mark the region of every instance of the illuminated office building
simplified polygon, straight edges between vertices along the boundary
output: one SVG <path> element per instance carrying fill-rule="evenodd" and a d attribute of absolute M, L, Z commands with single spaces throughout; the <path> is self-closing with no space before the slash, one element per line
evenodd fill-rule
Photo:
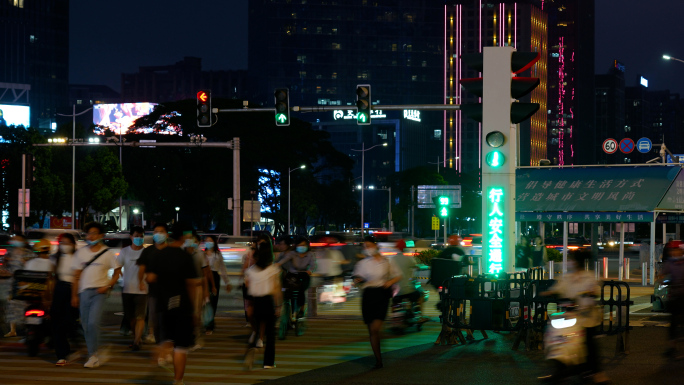
<path fill-rule="evenodd" d="M 448 1 L 444 7 L 444 61 L 445 65 L 444 80 L 444 104 L 478 103 L 479 99 L 466 91 L 459 85 L 459 79 L 479 77 L 481 74 L 468 68 L 461 60 L 461 55 L 482 52 L 482 48 L 488 46 L 513 46 L 520 52 L 540 52 L 540 60 L 528 71 L 518 76 L 540 77 L 540 84 L 532 93 L 520 101 L 540 103 L 540 110 L 529 120 L 520 124 L 519 137 L 519 165 L 537 165 L 539 160 L 546 158 L 547 142 L 547 83 L 548 49 L 547 45 L 548 19 L 546 12 L 542 9 L 543 1 L 530 0 L 524 1 L 508 1 L 462 0 L 460 1 Z M 448 166 L 463 172 L 473 173 L 480 170 L 481 124 L 467 117 L 459 111 L 444 112 L 444 157 L 449 160 Z"/>

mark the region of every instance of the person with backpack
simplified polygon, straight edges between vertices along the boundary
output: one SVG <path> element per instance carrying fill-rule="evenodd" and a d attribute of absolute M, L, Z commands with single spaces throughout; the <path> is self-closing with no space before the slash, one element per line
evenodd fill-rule
<path fill-rule="evenodd" d="M 115 255 L 103 244 L 104 228 L 102 224 L 95 222 L 87 223 L 84 229 L 88 246 L 80 249 L 75 253 L 73 266 L 74 274 L 74 280 L 72 286 L 72 306 L 80 308 L 81 321 L 84 331 L 89 358 L 83 367 L 90 368 L 96 368 L 101 366 L 97 355 L 99 346 L 100 326 L 104 302 L 112 288 L 116 283 L 121 273 L 121 267 Z M 111 269 L 115 270 L 110 279 L 107 272 Z"/>

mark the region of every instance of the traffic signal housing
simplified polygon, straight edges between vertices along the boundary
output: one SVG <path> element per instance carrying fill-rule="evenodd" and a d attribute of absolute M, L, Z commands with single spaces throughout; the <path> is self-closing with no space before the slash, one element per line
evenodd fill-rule
<path fill-rule="evenodd" d="M 285 88 L 279 88 L 274 90 L 275 106 L 275 120 L 276 126 L 290 126 L 290 117 L 289 94 L 289 89 Z"/>
<path fill-rule="evenodd" d="M 197 123 L 198 127 L 208 127 L 212 126 L 213 122 L 213 117 L 211 103 L 211 90 L 202 90 L 197 93 Z"/>
<path fill-rule="evenodd" d="M 437 216 L 441 218 L 445 218 L 449 216 L 450 196 L 436 196 L 432 198 L 432 199 L 437 211 Z"/>
<path fill-rule="evenodd" d="M 357 125 L 371 125 L 371 86 L 367 84 L 362 84 L 357 86 L 356 91 L 357 99 L 356 97 L 357 113 Z"/>

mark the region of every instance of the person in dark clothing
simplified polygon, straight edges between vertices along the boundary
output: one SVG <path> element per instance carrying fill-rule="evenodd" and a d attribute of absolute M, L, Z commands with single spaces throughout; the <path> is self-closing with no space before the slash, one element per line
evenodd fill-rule
<path fill-rule="evenodd" d="M 449 246 L 440 253 L 437 258 L 445 259 L 462 261 L 463 257 L 466 253 L 460 247 L 460 237 L 454 233 L 453 235 L 449 236 L 448 241 Z"/>
<path fill-rule="evenodd" d="M 57 359 L 56 366 L 62 366 L 67 365 L 67 358 L 71 351 L 71 346 L 68 339 L 76 335 L 76 321 L 78 318 L 78 309 L 71 306 L 73 272 L 72 268 L 76 242 L 74 236 L 68 233 L 63 233 L 58 238 L 59 247 L 57 252 L 50 257 L 54 264 L 55 282 L 55 287 L 50 312 L 52 322 L 53 334 L 53 340 Z"/>
<path fill-rule="evenodd" d="M 167 247 L 168 227 L 164 223 L 155 224 L 153 238 L 154 245 L 144 249 L 137 261 L 137 265 L 139 266 L 138 277 L 140 287 L 144 288 L 146 284 L 144 281 L 146 270 L 156 259 L 161 250 Z M 158 322 L 158 314 L 156 298 L 157 298 L 157 284 L 153 282 L 148 284 L 148 335 L 144 341 L 148 343 L 155 343 L 160 341 Z"/>
<path fill-rule="evenodd" d="M 186 364 L 188 349 L 194 345 L 194 326 L 193 322 L 194 306 L 193 301 L 195 292 L 201 281 L 197 276 L 192 256 L 183 249 L 187 246 L 186 241 L 192 243 L 192 227 L 182 222 L 176 222 L 173 227 L 173 242 L 159 252 L 155 259 L 146 267 L 147 283 L 157 283 L 157 304 L 160 315 L 159 321 L 161 342 L 159 349 L 159 364 L 165 364 L 164 352 L 173 347 L 173 358 L 175 383 L 182 384 Z"/>
<path fill-rule="evenodd" d="M 547 254 L 546 247 L 541 236 L 536 236 L 534 244 L 531 249 L 532 263 L 532 267 L 538 267 L 542 266 L 546 263 L 547 259 Z"/>
<path fill-rule="evenodd" d="M 515 246 L 515 268 L 518 270 L 524 270 L 528 269 L 531 265 L 532 261 L 532 250 L 529 244 L 529 240 L 526 236 L 522 236 L 519 244 Z"/>
<path fill-rule="evenodd" d="M 661 277 L 661 283 L 665 280 L 669 280 L 668 289 L 668 299 L 666 303 L 666 310 L 671 313 L 671 318 L 669 334 L 670 343 L 671 345 L 666 352 L 666 356 L 674 356 L 677 352 L 677 342 L 682 324 L 682 318 L 684 315 L 684 253 L 682 241 L 670 241 L 665 245 L 663 256 L 663 265 Z"/>

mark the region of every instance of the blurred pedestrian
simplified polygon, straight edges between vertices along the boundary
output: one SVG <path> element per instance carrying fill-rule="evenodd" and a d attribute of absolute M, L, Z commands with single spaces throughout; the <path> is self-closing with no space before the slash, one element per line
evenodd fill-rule
<path fill-rule="evenodd" d="M 665 246 L 663 259 L 664 259 L 661 275 L 659 280 L 662 285 L 665 280 L 668 280 L 666 309 L 671 315 L 671 319 L 669 332 L 670 346 L 666 352 L 667 357 L 675 358 L 677 351 L 677 343 L 678 337 L 682 334 L 678 331 L 684 323 L 682 319 L 684 316 L 684 253 L 683 246 L 681 241 L 671 241 Z"/>
<path fill-rule="evenodd" d="M 465 253 L 461 247 L 461 239 L 457 234 L 453 234 L 447 238 L 448 247 L 443 250 L 438 256 L 438 258 L 458 261 L 462 263 Z"/>
<path fill-rule="evenodd" d="M 220 279 L 223 280 L 227 292 L 231 291 L 232 287 L 228 278 L 228 274 L 222 254 L 219 248 L 217 240 L 215 236 L 210 235 L 205 238 L 205 247 L 204 252 L 208 262 L 209 267 L 212 273 L 212 277 L 213 287 L 210 288 L 211 292 L 210 299 L 214 315 L 216 315 L 220 290 Z M 215 321 L 213 320 L 206 326 L 206 334 L 208 335 L 212 334 L 215 328 Z"/>
<path fill-rule="evenodd" d="M 257 244 L 255 252 L 255 263 L 245 271 L 245 284 L 253 304 L 253 322 L 255 330 L 263 330 L 262 339 L 265 339 L 265 348 L 263 362 L 263 369 L 275 368 L 275 324 L 276 320 L 275 311 L 275 305 L 282 292 L 280 288 L 280 275 L 282 271 L 278 265 L 273 264 L 273 254 L 270 236 Z M 259 347 L 250 343 L 250 349 L 247 355 L 245 365 L 250 369 L 253 362 L 254 348 Z"/>
<path fill-rule="evenodd" d="M 528 269 L 532 264 L 532 258 L 531 247 L 529 243 L 529 239 L 523 235 L 520 239 L 520 243 L 515 246 L 515 267 L 516 271 L 523 271 Z"/>
<path fill-rule="evenodd" d="M 195 276 L 199 281 L 198 285 L 195 289 L 195 295 L 193 300 L 194 308 L 193 307 L 195 344 L 191 349 L 191 351 L 197 350 L 203 346 L 205 340 L 200 336 L 203 327 L 202 322 L 202 311 L 205 306 L 211 306 L 210 299 L 209 278 L 213 287 L 213 277 L 210 270 L 205 252 L 200 247 L 200 239 L 196 232 L 193 231 L 191 239 L 185 241 L 185 251 L 192 255 L 193 262 L 195 269 Z M 213 320 L 214 315 L 212 311 L 211 319 Z"/>
<path fill-rule="evenodd" d="M 600 360 L 596 338 L 599 334 L 598 327 L 601 322 L 602 312 L 597 303 L 597 299 L 600 293 L 600 288 L 592 272 L 584 270 L 584 262 L 592 258 L 591 251 L 576 250 L 568 255 L 567 272 L 547 291 L 541 294 L 545 296 L 556 294 L 560 298 L 566 298 L 572 300 L 578 308 L 577 323 L 585 329 L 586 363 L 594 383 L 608 383 L 608 378 L 601 369 Z"/>
<path fill-rule="evenodd" d="M 141 254 L 137 261 L 139 268 L 138 273 L 139 289 L 144 290 L 147 286 L 148 293 L 147 298 L 148 318 L 148 334 L 144 341 L 147 343 L 155 343 L 160 341 L 158 322 L 157 294 L 157 285 L 154 281 L 148 284 L 145 280 L 146 269 L 154 262 L 160 252 L 167 247 L 168 231 L 167 225 L 163 223 L 157 223 L 153 230 L 153 239 L 154 245 L 150 247 L 146 247 Z"/>
<path fill-rule="evenodd" d="M 299 273 L 305 273 L 310 276 L 316 269 L 316 256 L 311 250 L 309 241 L 306 237 L 298 236 L 295 242 L 296 246 L 294 252 L 287 253 L 278 263 L 285 271 L 286 276 L 289 274 L 297 275 Z M 309 287 L 309 281 L 305 286 L 297 291 L 296 302 L 297 308 L 292 307 L 293 313 L 297 315 L 296 319 L 306 313 L 306 291 Z"/>
<path fill-rule="evenodd" d="M 94 368 L 101 366 L 97 355 L 99 346 L 101 319 L 104 301 L 117 281 L 121 271 L 121 266 L 118 262 L 115 255 L 103 244 L 104 228 L 100 223 L 92 222 L 87 224 L 84 229 L 88 246 L 80 249 L 76 252 L 74 259 L 74 282 L 72 286 L 72 306 L 80 308 L 80 315 L 85 337 L 89 358 L 83 367 Z M 112 278 L 107 277 L 109 269 L 115 269 Z"/>
<path fill-rule="evenodd" d="M 71 346 L 69 340 L 75 334 L 76 322 L 78 318 L 78 310 L 71 306 L 72 290 L 72 285 L 74 278 L 73 266 L 76 243 L 74 236 L 69 233 L 64 233 L 59 235 L 57 239 L 59 244 L 57 251 L 51 258 L 54 266 L 55 286 L 52 305 L 50 311 L 50 315 L 52 323 L 53 339 L 54 346 L 57 359 L 56 366 L 63 366 L 68 364 L 67 360 L 71 350 Z"/>
<path fill-rule="evenodd" d="M 288 235 L 284 235 L 286 236 L 281 236 L 277 238 L 274 247 L 274 261 L 278 262 L 288 253 L 294 251 L 295 247 L 294 242 L 294 237 Z"/>
<path fill-rule="evenodd" d="M 131 245 L 123 248 L 120 252 L 117 258 L 119 264 L 123 266 L 123 287 L 122 298 L 124 314 L 124 319 L 128 320 L 130 329 L 134 332 L 133 342 L 129 347 L 134 351 L 140 350 L 145 324 L 145 320 L 147 312 L 147 299 L 148 289 L 146 284 L 141 286 L 138 278 L 139 270 L 138 262 L 144 249 L 144 229 L 139 226 L 133 226 L 130 231 Z"/>
<path fill-rule="evenodd" d="M 0 295 L 7 300 L 5 312 L 6 321 L 9 323 L 10 331 L 4 335 L 5 338 L 17 336 L 17 323 L 23 320 L 23 312 L 26 302 L 12 299 L 12 294 L 11 289 L 13 285 L 14 278 L 4 280 L 0 280 L 0 282 L 6 282 L 0 289 Z M 22 234 L 15 234 L 10 241 L 11 248 L 8 254 L 5 258 L 8 273 L 12 275 L 18 270 L 23 269 L 26 262 L 33 257 L 33 253 L 28 247 L 26 240 Z"/>
<path fill-rule="evenodd" d="M 245 272 L 249 267 L 253 266 L 256 261 L 255 258 L 254 253 L 256 250 L 256 245 L 254 241 L 248 245 L 246 253 L 242 255 L 241 266 L 241 277 L 243 280 L 241 287 L 243 296 L 243 304 L 246 322 L 248 323 L 244 326 L 252 328 L 252 307 L 251 298 L 248 293 L 247 287 L 244 283 L 244 277 Z M 253 339 L 255 335 L 255 331 L 249 339 Z"/>
<path fill-rule="evenodd" d="M 354 272 L 355 282 L 363 287 L 362 302 L 362 313 L 364 322 L 367 326 L 369 332 L 370 342 L 376 360 L 375 369 L 383 368 L 381 350 L 381 333 L 383 324 L 386 318 L 390 299 L 392 295 L 392 285 L 399 282 L 402 276 L 397 266 L 379 252 L 375 238 L 368 235 L 364 240 L 365 253 L 367 257 L 357 263 Z"/>
<path fill-rule="evenodd" d="M 187 247 L 186 240 L 192 240 L 192 228 L 187 224 L 181 221 L 174 224 L 172 230 L 173 241 L 157 255 L 146 269 L 146 280 L 150 283 L 158 283 L 157 302 L 159 309 L 159 321 L 161 341 L 158 348 L 157 361 L 162 366 L 168 364 L 166 352 L 173 349 L 174 384 L 182 384 L 186 365 L 188 349 L 194 346 L 193 303 L 195 289 L 199 284 L 192 257 L 183 247 Z"/>
<path fill-rule="evenodd" d="M 534 244 L 531 250 L 532 263 L 531 267 L 541 267 L 545 265 L 548 261 L 546 246 L 541 236 L 537 235 L 534 239 Z"/>

